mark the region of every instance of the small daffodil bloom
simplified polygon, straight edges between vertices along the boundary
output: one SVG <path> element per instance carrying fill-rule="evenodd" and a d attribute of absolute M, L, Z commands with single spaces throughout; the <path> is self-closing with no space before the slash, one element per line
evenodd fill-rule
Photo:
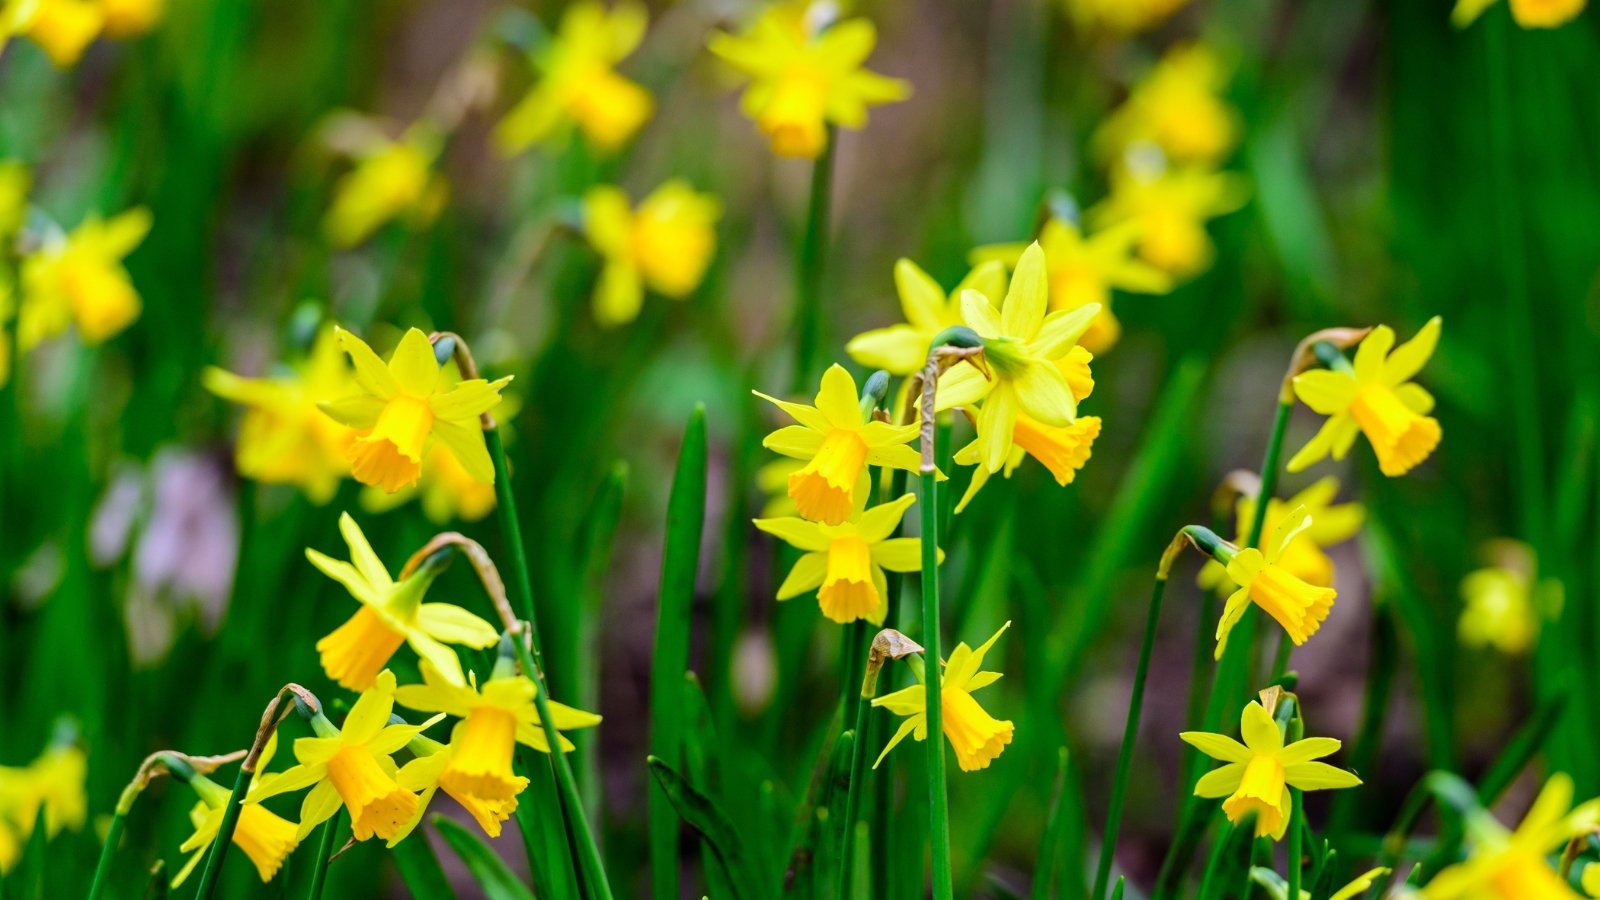
<path fill-rule="evenodd" d="M 963 642 L 956 645 L 940 677 L 941 724 L 945 736 L 950 742 L 962 772 L 986 769 L 1012 740 L 1015 728 L 1011 721 L 992 718 L 973 697 L 972 693 L 993 683 L 1001 677 L 1001 673 L 981 670 L 985 655 L 1009 626 L 1009 621 L 975 651 Z M 874 769 L 894 747 L 909 735 L 922 742 L 927 737 L 926 688 L 922 683 L 871 700 L 874 707 L 883 707 L 906 718 L 875 761 Z"/>
<path fill-rule="evenodd" d="M 415 327 L 406 332 L 387 365 L 359 338 L 344 329 L 336 331 L 341 345 L 352 361 L 358 392 L 349 397 L 322 403 L 320 407 L 334 419 L 360 431 L 348 448 L 354 478 L 392 492 L 417 483 L 425 453 L 432 446 L 443 445 L 475 480 L 492 485 L 494 473 L 479 418 L 500 403 L 500 390 L 511 381 L 510 375 L 492 382 L 477 378 L 453 384 L 442 376 L 429 337 Z"/>
<path fill-rule="evenodd" d="M 23 352 L 65 332 L 73 324 L 84 342 L 94 345 L 105 341 L 127 328 L 140 314 L 141 302 L 122 260 L 142 242 L 151 227 L 151 214 L 141 207 L 105 220 L 93 215 L 65 237 L 24 258 L 21 265 L 21 293 L 17 340 Z"/>
<path fill-rule="evenodd" d="M 585 235 L 604 261 L 594 299 L 595 316 L 602 326 L 630 323 L 640 311 L 645 286 L 669 298 L 684 299 L 699 286 L 715 249 L 715 224 L 722 212 L 716 197 L 695 192 L 685 181 L 676 178 L 661 185 L 631 210 L 626 192 L 608 185 L 591 188 L 583 199 L 583 224 Z"/>
<path fill-rule="evenodd" d="M 1132 227 L 1137 235 L 1137 250 L 1142 260 L 1176 278 L 1191 278 L 1212 264 L 1214 246 L 1205 226 L 1210 219 L 1236 211 L 1249 200 L 1248 181 L 1239 175 L 1195 166 L 1180 168 L 1124 166 L 1113 172 L 1111 194 L 1085 214 L 1088 221 L 1107 230 Z"/>
<path fill-rule="evenodd" d="M 492 138 L 503 155 L 514 156 L 534 145 L 562 137 L 575 125 L 591 145 L 605 152 L 615 151 L 628 141 L 649 118 L 653 110 L 653 97 L 642 87 L 618 74 L 614 67 L 634 51 L 643 38 L 648 24 L 648 13 L 641 2 L 621 2 L 608 12 L 598 0 L 581 0 L 567 7 L 555 35 L 534 53 L 533 62 L 538 77 L 533 87 L 498 125 Z"/>
<path fill-rule="evenodd" d="M 856 382 L 846 369 L 836 364 L 824 372 L 814 406 L 783 401 L 759 392 L 753 392 L 790 415 L 798 424 L 781 428 L 765 437 L 762 445 L 775 452 L 807 463 L 788 477 L 788 491 L 802 517 L 829 525 L 843 524 L 864 497 L 855 496 L 867 465 L 915 471 L 920 465 L 920 456 L 907 444 L 918 436 L 918 424 L 896 425 L 870 419 L 862 410 Z"/>
<path fill-rule="evenodd" d="M 458 658 L 445 644 L 457 644 L 480 649 L 492 646 L 500 639 L 496 629 L 481 618 L 453 604 L 421 602 L 437 571 L 426 565 L 396 584 L 352 518 L 342 513 L 339 526 L 351 553 L 351 562 L 335 560 L 310 548 L 305 553 L 315 567 L 344 586 L 362 606 L 353 617 L 315 644 L 325 670 L 331 678 L 349 690 L 366 690 L 402 643 L 408 643 L 419 657 L 456 684 L 465 683 Z"/>
<path fill-rule="evenodd" d="M 1116 343 L 1121 333 L 1120 323 L 1111 312 L 1112 290 L 1148 294 L 1164 294 L 1172 289 L 1171 276 L 1134 256 L 1134 249 L 1140 235 L 1138 223 L 1127 223 L 1085 235 L 1076 224 L 1052 217 L 1044 226 L 1035 245 L 1042 248 L 1049 306 L 1057 311 L 1074 311 L 1092 306 L 1099 312 L 1086 328 L 1078 342 L 1095 354 L 1104 353 Z M 973 263 L 995 260 L 1018 267 L 1027 246 L 1022 244 L 1000 244 L 977 248 L 971 255 Z"/>
<path fill-rule="evenodd" d="M 1509 540 L 1495 540 L 1485 545 L 1492 564 L 1472 572 L 1463 578 L 1460 588 L 1463 606 L 1458 623 L 1458 637 L 1464 645 L 1477 648 L 1493 648 L 1510 655 L 1521 655 L 1531 647 L 1537 635 L 1539 621 L 1534 599 L 1534 559 L 1532 549 L 1524 544 Z"/>
<path fill-rule="evenodd" d="M 1270 500 L 1263 522 L 1262 534 L 1275 535 L 1287 514 L 1303 507 L 1311 522 L 1285 546 L 1275 564 L 1302 581 L 1315 586 L 1332 587 L 1334 583 L 1334 563 L 1323 549 L 1347 541 L 1358 532 L 1364 520 L 1365 508 L 1359 503 L 1332 504 L 1340 486 L 1338 479 L 1330 476 L 1319 480 L 1286 500 L 1274 497 Z M 1256 501 L 1254 497 L 1240 496 L 1236 505 L 1238 539 L 1242 543 L 1253 523 Z M 1198 582 L 1205 589 L 1216 589 L 1227 582 L 1224 566 L 1213 559 L 1202 568 Z"/>
<path fill-rule="evenodd" d="M 991 473 L 999 471 L 1010 458 L 1019 417 L 1023 415 L 1047 426 L 1062 428 L 1075 422 L 1077 402 L 1060 364 L 1102 309 L 1095 303 L 1046 314 L 1048 292 L 1045 251 L 1036 242 L 1023 251 L 1012 274 L 1003 305 L 997 310 L 984 295 L 970 289 L 961 295 L 964 321 L 982 339 L 984 371 L 971 364 L 959 364 L 941 376 L 936 397 L 939 408 L 965 407 L 982 400 L 976 419 L 979 463 Z"/>
<path fill-rule="evenodd" d="M 39 46 L 57 68 L 65 69 L 75 65 L 106 23 L 101 6 L 91 0 L 10 0 L 0 7 L 0 49 L 4 46 L 6 38 L 13 35 L 26 37 Z"/>
<path fill-rule="evenodd" d="M 275 731 L 265 744 L 247 789 L 245 805 L 241 806 L 232 839 L 254 865 L 262 882 L 270 882 L 299 843 L 296 824 L 247 799 L 259 793 L 262 784 L 277 776 L 263 775 L 277 748 L 278 736 Z M 196 775 L 189 784 L 201 798 L 189 814 L 195 832 L 180 846 L 179 851 L 192 854 L 172 881 L 172 887 L 178 887 L 184 882 L 215 842 L 231 798 L 231 791 L 201 775 Z"/>
<path fill-rule="evenodd" d="M 909 259 L 901 259 L 895 264 L 894 279 L 906 323 L 865 332 L 853 338 L 846 346 L 847 353 L 858 363 L 870 369 L 882 369 L 895 376 L 907 376 L 920 371 L 926 363 L 933 339 L 947 328 L 964 324 L 961 316 L 960 297 L 965 290 L 977 291 L 994 304 L 999 304 L 1006 286 L 1005 269 L 997 260 L 976 265 L 948 296 L 935 280 Z"/>
<path fill-rule="evenodd" d="M 1103 159 L 1116 160 L 1130 145 L 1145 141 L 1158 146 L 1166 157 L 1178 163 L 1214 164 L 1230 153 L 1239 140 L 1238 114 L 1219 94 L 1227 86 L 1228 72 L 1215 51 L 1201 43 L 1183 43 L 1170 48 L 1144 78 L 1134 86 L 1127 100 L 1107 117 L 1094 136 L 1095 149 Z"/>
<path fill-rule="evenodd" d="M 1387 326 L 1377 326 L 1358 346 L 1350 370 L 1315 369 L 1296 376 L 1293 385 L 1296 396 L 1315 412 L 1329 417 L 1317 434 L 1287 463 L 1287 471 L 1298 472 L 1329 455 L 1342 460 L 1359 433 L 1366 433 L 1385 476 L 1401 476 L 1426 459 L 1442 439 L 1439 422 L 1428 415 L 1433 406 L 1433 398 L 1425 389 L 1409 381 L 1431 358 L 1440 335 L 1441 319 L 1435 316 L 1409 341 L 1395 349 L 1395 332 Z"/>
<path fill-rule="evenodd" d="M 20 856 L 42 811 L 47 838 L 53 838 L 64 829 L 79 830 L 86 823 L 88 811 L 86 784 L 88 761 L 86 751 L 74 744 L 59 744 L 46 749 L 28 765 L 21 767 L 0 766 L 0 872 L 7 870 Z"/>
<path fill-rule="evenodd" d="M 1233 551 L 1226 563 L 1226 574 L 1238 588 L 1227 599 L 1217 630 L 1216 658 L 1221 659 L 1229 634 L 1252 602 L 1278 622 L 1296 646 L 1303 644 L 1316 632 L 1331 610 L 1337 594 L 1332 587 L 1309 584 L 1294 575 L 1281 564 L 1285 551 L 1301 533 L 1312 525 L 1311 518 L 1304 507 L 1298 507 L 1283 517 L 1267 542 L 1268 552 L 1252 548 Z"/>
<path fill-rule="evenodd" d="M 710 50 L 751 81 L 741 100 L 742 111 L 770 138 L 772 151 L 781 157 L 817 158 L 827 146 L 829 123 L 856 130 L 866 125 L 869 106 L 900 101 L 910 96 L 910 84 L 868 71 L 862 67 L 877 41 L 875 27 L 868 19 L 850 19 L 826 27 L 810 12 L 823 8 L 813 3 L 803 16 L 777 4 L 764 11 L 745 34 L 736 36 L 718 31 L 709 42 Z"/>
<path fill-rule="evenodd" d="M 341 177 L 334 189 L 334 196 L 323 223 L 326 236 L 334 247 L 347 248 L 360 244 L 386 223 L 403 217 L 419 228 L 431 221 L 443 205 L 446 192 L 445 181 L 431 169 L 443 143 L 438 134 L 428 127 L 416 125 L 401 140 L 377 140 L 360 152 L 352 169 Z"/>
<path fill-rule="evenodd" d="M 375 835 L 387 841 L 400 833 L 418 808 L 419 797 L 401 787 L 395 779 L 399 769 L 391 757 L 415 736 L 443 718 L 442 714 L 419 725 L 389 724 L 396 685 L 394 675 L 386 669 L 357 700 L 339 730 L 319 714 L 312 722 L 318 736 L 296 739 L 293 750 L 299 764 L 266 781 L 256 795 L 245 799 L 251 805 L 274 795 L 311 787 L 303 801 L 296 840 L 302 840 L 343 806 L 348 809 L 355 840 L 366 841 Z"/>
<path fill-rule="evenodd" d="M 1547 861 L 1547 856 L 1576 836 L 1600 826 L 1600 800 L 1591 800 L 1573 808 L 1573 780 L 1560 772 L 1551 776 L 1516 830 L 1509 831 L 1485 811 L 1467 817 L 1466 828 L 1470 850 L 1466 861 L 1442 869 L 1420 892 L 1424 900 L 1562 900 L 1581 897 Z"/>
<path fill-rule="evenodd" d="M 1255 835 L 1281 839 L 1287 830 L 1290 814 L 1290 787 L 1304 791 L 1353 787 L 1362 783 L 1355 774 L 1315 760 L 1338 751 L 1342 743 L 1336 739 L 1321 737 L 1306 738 L 1286 745 L 1277 723 L 1259 702 L 1251 701 L 1242 712 L 1240 731 L 1244 744 L 1224 735 L 1200 732 L 1183 732 L 1181 739 L 1225 765 L 1202 776 L 1195 788 L 1195 796 L 1210 799 L 1227 797 L 1222 808 L 1231 823 L 1240 823 L 1249 815 L 1255 815 Z"/>
<path fill-rule="evenodd" d="M 908 508 L 916 501 L 915 495 L 908 494 L 894 501 L 858 512 L 857 517 L 836 526 L 797 518 L 755 519 L 756 528 L 779 537 L 804 552 L 777 591 L 777 600 L 783 601 L 816 589 L 821 610 L 826 618 L 842 624 L 861 619 L 880 625 L 887 611 L 888 599 L 885 571 L 911 572 L 920 569 L 921 539 L 912 537 L 890 538 Z"/>

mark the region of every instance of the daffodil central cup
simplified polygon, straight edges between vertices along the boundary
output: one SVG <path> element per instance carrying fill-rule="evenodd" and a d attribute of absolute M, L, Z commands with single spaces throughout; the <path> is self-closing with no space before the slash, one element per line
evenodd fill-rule
<path fill-rule="evenodd" d="M 981 671 L 985 655 L 1010 625 L 1008 621 L 975 651 L 964 642 L 958 644 L 941 674 L 940 691 L 941 728 L 955 753 L 961 771 L 974 771 L 987 768 L 1012 740 L 1015 729 L 1012 721 L 995 719 L 971 696 L 974 692 L 993 683 L 1001 677 L 1001 672 Z M 872 700 L 873 707 L 883 707 L 906 718 L 874 763 L 874 769 L 896 745 L 910 734 L 918 741 L 926 740 L 926 686 L 920 683 Z M 925 677 L 915 667 L 919 682 Z"/>
<path fill-rule="evenodd" d="M 281 868 L 286 858 L 298 846 L 297 825 L 256 803 L 246 802 L 240 809 L 232 840 L 250 859 L 263 883 L 270 881 Z M 195 831 L 179 848 L 180 852 L 192 853 L 190 858 L 172 881 L 174 888 L 182 884 L 214 843 L 231 799 L 231 792 L 202 775 L 193 774 L 187 780 L 200 799 L 189 814 Z M 268 777 L 262 774 L 275 755 L 278 739 L 275 732 L 263 748 L 247 788 L 246 799 L 254 796 Z"/>

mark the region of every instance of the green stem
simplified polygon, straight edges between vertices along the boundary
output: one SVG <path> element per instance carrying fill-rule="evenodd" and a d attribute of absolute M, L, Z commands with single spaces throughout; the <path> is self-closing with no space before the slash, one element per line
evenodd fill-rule
<path fill-rule="evenodd" d="M 1208 900 L 1212 895 L 1212 886 L 1218 871 L 1222 868 L 1222 864 L 1227 848 L 1233 843 L 1235 835 L 1243 826 L 1230 826 L 1217 835 L 1203 875 L 1199 892 L 1196 896 L 1204 900 Z"/>
<path fill-rule="evenodd" d="M 226 806 L 221 824 L 208 855 L 196 893 L 196 900 L 208 900 L 215 889 L 222 865 L 236 828 L 244 795 L 252 775 L 245 765 L 241 765 Z"/>
<path fill-rule="evenodd" d="M 923 641 L 928 662 L 925 680 L 925 715 L 927 720 L 930 812 L 930 839 L 932 851 L 933 894 L 936 900 L 949 900 L 953 896 L 946 783 L 944 738 L 942 728 L 941 683 L 942 678 L 939 625 L 938 542 L 938 489 L 934 470 L 921 472 L 922 494 L 920 505 L 922 565 Z"/>
<path fill-rule="evenodd" d="M 316 857 L 313 864 L 312 879 L 307 900 L 320 900 L 326 881 L 326 876 L 344 811 L 342 806 L 323 826 Z"/>
<path fill-rule="evenodd" d="M 835 895 L 842 900 L 853 895 L 854 859 L 857 841 L 857 827 L 862 781 L 866 774 L 865 760 L 868 744 L 866 739 L 871 697 L 864 690 L 857 693 L 855 717 L 855 740 L 853 744 L 843 821 L 841 825 L 842 841 L 838 884 Z"/>
<path fill-rule="evenodd" d="M 1278 479 L 1280 459 L 1289 419 L 1294 405 L 1292 399 L 1286 402 L 1280 399 L 1275 415 L 1260 474 L 1261 484 L 1257 495 L 1250 528 L 1246 540 L 1246 547 L 1259 547 L 1265 521 L 1267 506 L 1275 494 Z"/>
<path fill-rule="evenodd" d="M 548 754 L 553 767 L 564 812 L 569 849 L 575 845 L 587 889 L 602 900 L 610 900 L 612 895 L 598 848 L 591 831 L 567 756 L 555 727 L 548 703 L 548 688 L 539 662 L 542 658 L 529 568 L 503 443 L 497 426 L 484 430 L 487 447 L 494 465 L 496 497 L 500 525 L 512 560 L 512 581 L 528 627 L 528 641 L 513 640 L 521 667 L 537 686 L 534 699 L 540 722 L 550 750 Z"/>
<path fill-rule="evenodd" d="M 87 900 L 97 900 L 104 888 L 106 875 L 109 869 L 111 859 L 118 844 L 124 827 L 125 811 L 119 804 L 111 820 L 97 864 Z"/>
<path fill-rule="evenodd" d="M 1098 900 L 1105 896 L 1117 841 L 1124 797 L 1131 768 L 1133 748 L 1136 741 L 1147 677 L 1167 578 L 1159 575 L 1155 580 L 1130 698 L 1123 737 L 1117 760 L 1110 801 L 1096 874 L 1090 900 Z"/>
<path fill-rule="evenodd" d="M 1292 804 L 1288 830 L 1288 870 L 1288 886 L 1287 895 L 1290 900 L 1299 900 L 1302 875 L 1302 846 L 1303 792 L 1297 789 L 1290 788 Z"/>
<path fill-rule="evenodd" d="M 799 391 L 810 385 L 817 352 L 821 322 L 820 305 L 830 216 L 834 150 L 837 140 L 836 130 L 829 125 L 825 148 L 815 161 L 812 174 L 807 215 L 797 261 L 795 311 L 795 366 L 793 375 L 795 390 Z"/>

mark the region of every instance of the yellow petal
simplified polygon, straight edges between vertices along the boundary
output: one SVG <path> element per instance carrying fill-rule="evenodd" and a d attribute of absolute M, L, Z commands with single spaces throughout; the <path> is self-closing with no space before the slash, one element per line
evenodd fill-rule
<path fill-rule="evenodd" d="M 1048 284 L 1045 255 L 1038 242 L 1033 242 L 1022 254 L 1012 274 L 1006 296 L 1000 311 L 1000 325 L 1003 334 L 1024 341 L 1032 341 L 1044 318 L 1048 300 Z"/>
<path fill-rule="evenodd" d="M 439 366 L 433 347 L 426 334 L 419 329 L 411 328 L 403 336 L 387 366 L 398 388 L 405 393 L 418 397 L 426 397 L 432 394 L 439 379 Z"/>

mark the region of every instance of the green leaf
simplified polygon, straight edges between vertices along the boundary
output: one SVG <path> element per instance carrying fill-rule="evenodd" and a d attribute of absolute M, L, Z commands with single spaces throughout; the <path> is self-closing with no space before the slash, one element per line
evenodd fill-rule
<path fill-rule="evenodd" d="M 724 870 L 735 897 L 745 900 L 765 900 L 772 896 L 771 886 L 755 867 L 740 832 L 715 804 L 686 781 L 670 765 L 652 755 L 648 760 L 649 767 L 663 793 L 682 820 L 699 833 L 708 843 Z"/>
<path fill-rule="evenodd" d="M 414 897 L 455 899 L 455 895 L 435 853 L 424 835 L 414 834 L 411 838 L 401 842 L 392 849 L 391 853 L 402 879 Z"/>
<path fill-rule="evenodd" d="M 459 823 L 440 815 L 434 815 L 430 819 L 446 842 L 464 863 L 489 900 L 533 900 L 533 894 L 515 875 L 497 853 L 474 834 Z"/>

